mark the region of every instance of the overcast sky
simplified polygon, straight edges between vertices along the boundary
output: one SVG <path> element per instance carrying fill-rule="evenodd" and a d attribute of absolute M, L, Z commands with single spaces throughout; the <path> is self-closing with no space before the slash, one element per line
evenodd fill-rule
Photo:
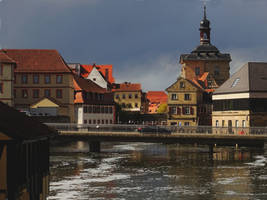
<path fill-rule="evenodd" d="M 180 73 L 180 68 L 178 61 L 181 53 L 190 53 L 199 43 L 199 24 L 203 16 L 203 3 L 199 0 L 0 0 L 0 44 L 2 48 L 18 48 L 57 49 L 67 62 L 78 62 L 84 64 L 113 64 L 113 75 L 117 82 L 129 81 L 142 83 L 142 87 L 145 91 L 150 90 L 164 90 L 170 85 L 175 82 Z M 207 4 L 207 16 L 211 23 L 211 41 L 222 53 L 230 53 L 232 57 L 231 72 L 235 71 L 247 61 L 267 61 L 267 0 L 210 0 Z"/>

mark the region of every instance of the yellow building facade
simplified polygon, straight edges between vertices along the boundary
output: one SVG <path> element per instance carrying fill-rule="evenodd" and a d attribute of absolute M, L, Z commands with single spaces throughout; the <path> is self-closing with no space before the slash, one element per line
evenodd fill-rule
<path fill-rule="evenodd" d="M 10 58 L 6 55 L 4 53 L 0 52 L 0 101 L 9 105 L 9 106 L 13 106 L 14 104 L 13 87 L 14 87 L 13 83 L 14 79 L 14 69 L 16 65 L 15 61 Z"/>
<path fill-rule="evenodd" d="M 196 126 L 198 123 L 198 104 L 199 106 L 202 102 L 203 96 L 203 90 L 190 81 L 181 77 L 180 77 L 176 82 L 165 90 L 168 92 L 168 112 L 169 110 L 167 123 L 168 125 L 189 126 Z"/>
<path fill-rule="evenodd" d="M 71 122 L 75 122 L 74 115 L 74 94 L 73 75 L 71 71 L 59 53 L 55 50 L 40 50 L 36 49 L 32 50 L 14 50 L 5 49 L 3 52 L 18 63 L 14 73 L 14 103 L 16 108 L 20 110 L 26 111 L 30 111 L 31 106 L 40 100 L 45 97 L 52 99 L 54 99 L 56 104 L 59 104 L 58 115 L 63 116 L 68 116 Z"/>
<path fill-rule="evenodd" d="M 128 83 L 124 83 L 122 84 L 116 84 L 112 91 L 114 95 L 114 101 L 121 106 L 122 110 L 127 111 L 135 111 L 139 112 L 142 111 L 143 107 L 142 102 L 142 95 L 141 85 L 139 84 Z"/>

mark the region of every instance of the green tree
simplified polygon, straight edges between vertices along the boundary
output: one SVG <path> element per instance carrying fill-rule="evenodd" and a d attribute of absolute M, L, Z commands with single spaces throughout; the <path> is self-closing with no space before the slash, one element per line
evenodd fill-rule
<path fill-rule="evenodd" d="M 160 105 L 157 110 L 157 113 L 167 113 L 167 103 L 164 103 L 160 104 Z"/>

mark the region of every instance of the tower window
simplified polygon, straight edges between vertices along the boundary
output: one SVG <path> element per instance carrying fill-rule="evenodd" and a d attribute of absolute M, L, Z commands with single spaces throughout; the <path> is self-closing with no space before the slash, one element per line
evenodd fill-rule
<path fill-rule="evenodd" d="M 214 75 L 217 76 L 221 75 L 220 74 L 220 71 L 218 67 L 215 67 L 214 71 Z"/>
<path fill-rule="evenodd" d="M 196 76 L 200 75 L 200 67 L 195 67 L 195 74 Z"/>

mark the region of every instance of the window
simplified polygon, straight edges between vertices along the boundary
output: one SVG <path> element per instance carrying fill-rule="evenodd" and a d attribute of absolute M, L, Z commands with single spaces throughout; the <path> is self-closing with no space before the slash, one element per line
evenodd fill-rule
<path fill-rule="evenodd" d="M 0 94 L 3 94 L 3 83 L 0 83 Z"/>
<path fill-rule="evenodd" d="M 34 84 L 38 84 L 39 82 L 39 75 L 37 74 L 33 74 L 33 82 Z"/>
<path fill-rule="evenodd" d="M 33 89 L 33 98 L 39 98 L 39 90 L 37 89 Z"/>
<path fill-rule="evenodd" d="M 49 74 L 46 74 L 45 77 L 45 84 L 47 84 L 51 83 L 51 78 Z"/>
<path fill-rule="evenodd" d="M 190 115 L 190 107 L 184 107 L 184 113 L 182 114 L 189 115 Z"/>
<path fill-rule="evenodd" d="M 185 88 L 185 86 L 184 82 L 180 82 L 180 88 Z"/>
<path fill-rule="evenodd" d="M 235 122 L 235 127 L 239 127 L 239 121 L 237 119 Z"/>
<path fill-rule="evenodd" d="M 114 97 L 117 99 L 119 99 L 119 94 L 118 94 Z"/>
<path fill-rule="evenodd" d="M 189 126 L 191 124 L 188 122 L 184 122 L 185 127 L 186 126 Z"/>
<path fill-rule="evenodd" d="M 169 108 L 170 114 L 176 114 L 177 109 L 175 108 L 177 107 L 171 107 Z"/>
<path fill-rule="evenodd" d="M 216 120 L 216 127 L 219 127 L 219 122 L 220 121 Z"/>
<path fill-rule="evenodd" d="M 171 96 L 171 100 L 177 100 L 178 99 L 178 95 L 176 94 L 172 94 Z"/>
<path fill-rule="evenodd" d="M 104 111 L 105 107 L 103 106 L 101 106 L 101 113 L 104 113 L 105 109 Z"/>
<path fill-rule="evenodd" d="M 87 113 L 87 106 L 84 106 L 83 111 L 84 109 L 84 113 Z"/>
<path fill-rule="evenodd" d="M 28 98 L 28 93 L 27 89 L 22 89 L 22 98 Z"/>
<path fill-rule="evenodd" d="M 222 126 L 223 128 L 225 124 L 225 120 L 222 120 Z"/>
<path fill-rule="evenodd" d="M 61 84 L 63 81 L 63 76 L 61 75 L 56 75 L 56 82 L 57 84 Z"/>
<path fill-rule="evenodd" d="M 238 83 L 240 79 L 241 78 L 236 78 L 232 84 L 231 86 L 232 88 L 235 87 Z"/>
<path fill-rule="evenodd" d="M 135 94 L 135 99 L 139 98 L 138 97 L 138 94 Z"/>
<path fill-rule="evenodd" d="M 62 90 L 61 89 L 57 89 L 56 92 L 56 98 L 62 98 L 63 94 L 62 96 Z"/>
<path fill-rule="evenodd" d="M 0 66 L 0 75 L 3 75 L 3 67 L 1 63 Z"/>
<path fill-rule="evenodd" d="M 96 120 L 93 120 L 93 124 L 96 124 Z"/>
<path fill-rule="evenodd" d="M 108 124 L 108 120 L 106 120 L 106 124 Z"/>
<path fill-rule="evenodd" d="M 138 103 L 135 103 L 135 108 L 138 108 Z"/>
<path fill-rule="evenodd" d="M 28 80 L 28 78 L 27 74 L 22 74 L 21 79 L 21 83 L 23 84 L 27 84 Z"/>
<path fill-rule="evenodd" d="M 97 124 L 100 124 L 100 120 L 97 120 Z"/>
<path fill-rule="evenodd" d="M 245 120 L 242 120 L 242 126 L 243 128 L 246 127 L 246 124 Z"/>
<path fill-rule="evenodd" d="M 124 100 L 126 98 L 125 94 L 123 94 L 122 97 Z"/>
<path fill-rule="evenodd" d="M 220 70 L 219 67 L 215 67 L 214 71 L 214 75 L 217 76 L 221 75 L 220 74 Z"/>
<path fill-rule="evenodd" d="M 87 124 L 87 120 L 84 120 L 84 124 Z"/>
<path fill-rule="evenodd" d="M 14 98 L 16 98 L 16 89 L 14 89 L 13 92 Z"/>
<path fill-rule="evenodd" d="M 191 98 L 190 94 L 184 94 L 184 100 L 191 100 Z"/>
<path fill-rule="evenodd" d="M 102 120 L 102 124 L 105 124 L 104 120 Z"/>
<path fill-rule="evenodd" d="M 196 76 L 200 75 L 200 67 L 195 67 L 195 74 Z"/>
<path fill-rule="evenodd" d="M 132 94 L 129 94 L 128 97 L 130 99 L 132 99 Z"/>
<path fill-rule="evenodd" d="M 110 120 L 110 124 L 114 123 L 113 122 L 113 120 Z"/>
<path fill-rule="evenodd" d="M 93 109 L 92 110 L 92 106 L 88 106 L 87 108 L 87 112 L 90 113 L 92 113 Z"/>
<path fill-rule="evenodd" d="M 93 122 L 90 120 L 88 120 L 88 124 L 91 124 Z"/>
<path fill-rule="evenodd" d="M 51 95 L 50 89 L 45 89 L 44 92 L 44 96 L 46 97 L 50 97 Z"/>

